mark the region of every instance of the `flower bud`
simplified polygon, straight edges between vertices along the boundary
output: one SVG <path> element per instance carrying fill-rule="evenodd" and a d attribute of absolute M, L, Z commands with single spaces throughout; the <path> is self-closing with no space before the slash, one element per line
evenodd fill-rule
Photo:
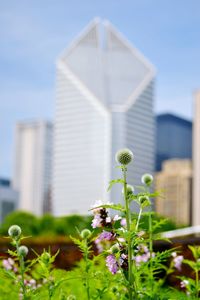
<path fill-rule="evenodd" d="M 110 248 L 110 252 L 113 254 L 115 254 L 119 252 L 119 250 L 120 250 L 118 245 L 116 244 L 115 244 Z"/>
<path fill-rule="evenodd" d="M 24 257 L 28 254 L 28 248 L 25 246 L 23 245 L 19 247 L 18 251 L 18 255 Z"/>
<path fill-rule="evenodd" d="M 153 180 L 153 176 L 151 174 L 147 174 L 147 173 L 143 175 L 141 179 L 142 183 L 146 185 L 146 186 L 150 186 L 152 184 Z"/>
<path fill-rule="evenodd" d="M 115 158 L 117 162 L 118 163 L 122 165 L 128 165 L 133 159 L 133 154 L 131 150 L 124 148 L 126 149 L 122 149 L 117 152 L 115 156 Z"/>
<path fill-rule="evenodd" d="M 127 195 L 129 195 L 133 194 L 134 190 L 134 187 L 131 185 L 127 184 L 127 190 L 126 188 L 127 192 Z M 123 187 L 122 192 L 124 195 L 124 189 Z"/>
<path fill-rule="evenodd" d="M 21 234 L 21 228 L 17 225 L 13 225 L 9 227 L 8 231 L 8 235 L 12 238 L 16 240 L 19 239 L 19 238 Z"/>
<path fill-rule="evenodd" d="M 149 197 L 145 195 L 142 195 L 141 197 L 140 195 L 138 199 L 141 206 L 143 208 L 151 205 L 151 203 Z"/>
<path fill-rule="evenodd" d="M 81 231 L 81 234 L 80 234 L 83 239 L 86 239 L 90 237 L 91 233 L 92 232 L 88 229 L 85 229 Z"/>
<path fill-rule="evenodd" d="M 41 259 L 44 264 L 48 264 L 50 261 L 51 255 L 47 252 L 43 252 L 41 256 Z"/>

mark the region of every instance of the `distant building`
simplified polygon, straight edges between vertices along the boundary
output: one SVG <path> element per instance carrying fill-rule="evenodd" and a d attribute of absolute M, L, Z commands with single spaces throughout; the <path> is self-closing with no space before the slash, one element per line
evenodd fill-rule
<path fill-rule="evenodd" d="M 163 161 L 176 158 L 181 159 L 186 159 L 184 158 L 191 159 L 192 157 L 192 122 L 179 117 L 172 114 L 167 113 L 163 114 L 157 116 L 156 121 L 156 132 L 157 130 L 156 137 L 156 171 L 161 171 L 161 166 Z"/>
<path fill-rule="evenodd" d="M 146 172 L 152 173 L 154 169 L 155 137 L 154 104 L 154 84 L 155 70 L 151 63 L 136 49 L 115 29 L 107 22 L 102 24 L 98 19 L 91 23 L 63 54 L 59 58 L 57 62 L 56 103 L 54 168 L 53 191 L 53 212 L 57 215 L 74 213 L 87 214 L 90 207 L 97 199 L 120 201 L 117 191 L 121 192 L 121 186 L 113 189 L 110 194 L 106 191 L 110 178 L 120 178 L 120 170 L 116 168 L 115 155 L 116 151 L 122 148 L 127 147 L 131 149 L 135 156 L 134 163 L 129 166 L 128 182 L 134 184 L 139 184 L 141 175 Z"/>
<path fill-rule="evenodd" d="M 13 182 L 14 188 L 19 191 L 19 209 L 26 210 L 39 215 L 46 211 L 50 210 L 51 185 L 52 167 L 52 124 L 44 121 L 31 121 L 29 122 L 20 122 L 16 125 L 15 148 L 15 162 Z"/>
<path fill-rule="evenodd" d="M 17 191 L 13 189 L 10 185 L 10 180 L 2 178 L 0 178 L 0 224 L 8 214 L 12 212 L 18 208 L 18 196 L 19 196 Z"/>
<path fill-rule="evenodd" d="M 158 172 L 155 177 L 155 189 L 161 192 L 161 197 L 158 197 L 155 202 L 156 204 L 156 209 L 157 213 L 170 218 L 180 224 L 191 224 L 192 202 L 192 164 L 191 160 L 184 159 L 180 160 L 174 159 L 163 162 L 162 167 L 162 171 Z"/>
<path fill-rule="evenodd" d="M 192 224 L 195 225 L 200 225 L 200 91 L 199 91 L 195 93 L 194 118 L 193 135 L 193 172 L 194 176 L 193 185 L 193 203 Z"/>

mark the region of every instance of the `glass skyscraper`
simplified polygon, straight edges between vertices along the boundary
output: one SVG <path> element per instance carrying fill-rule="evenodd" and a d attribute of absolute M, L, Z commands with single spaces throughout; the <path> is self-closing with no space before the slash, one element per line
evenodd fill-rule
<path fill-rule="evenodd" d="M 162 162 L 169 159 L 176 158 L 182 159 L 186 158 L 191 159 L 192 157 L 192 122 L 179 117 L 175 115 L 169 113 L 165 113 L 157 116 L 156 121 L 156 144 L 157 142 L 156 149 L 156 171 L 161 171 Z"/>
<path fill-rule="evenodd" d="M 139 184 L 141 175 L 145 172 L 153 172 L 154 167 L 155 137 L 154 107 L 154 83 L 155 71 L 153 65 L 136 49 L 108 22 L 102 23 L 96 19 L 88 25 L 86 29 L 73 41 L 71 46 L 57 59 L 56 110 L 54 145 L 53 198 L 53 212 L 57 215 L 72 213 L 81 213 L 86 214 L 91 205 L 98 199 L 110 200 L 115 202 L 120 200 L 116 188 L 109 194 L 106 190 L 110 179 L 120 177 L 119 169 L 115 168 L 116 164 L 114 157 L 117 150 L 127 147 L 133 151 L 135 158 L 129 169 L 128 180 L 130 184 Z"/>

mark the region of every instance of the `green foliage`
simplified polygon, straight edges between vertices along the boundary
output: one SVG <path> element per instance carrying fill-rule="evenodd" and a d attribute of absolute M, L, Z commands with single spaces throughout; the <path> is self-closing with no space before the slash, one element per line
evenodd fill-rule
<path fill-rule="evenodd" d="M 172 220 L 168 219 L 165 218 L 155 213 L 152 213 L 153 231 L 154 233 L 158 233 L 166 231 L 175 230 L 177 227 L 175 223 Z M 148 212 L 144 212 L 141 217 L 140 225 L 140 229 L 144 230 L 148 230 L 149 223 L 148 216 Z M 133 213 L 132 216 L 133 220 L 136 219 L 137 219 L 137 214 Z"/>
<path fill-rule="evenodd" d="M 76 227 L 80 231 L 86 228 L 91 229 L 91 216 L 87 216 L 73 215 L 62 217 L 55 217 L 50 214 L 46 214 L 39 218 L 32 214 L 27 212 L 21 211 L 15 211 L 8 215 L 5 219 L 0 228 L 0 234 L 5 237 L 8 233 L 8 229 L 11 225 L 16 224 L 21 227 L 24 236 L 46 236 L 65 235 L 69 236 L 70 235 L 76 235 L 77 233 Z"/>
<path fill-rule="evenodd" d="M 175 254 L 174 249 L 153 253 L 153 241 L 160 238 L 160 232 L 177 228 L 174 223 L 159 216 L 152 212 L 152 198 L 156 197 L 158 193 L 152 193 L 149 188 L 153 178 L 150 174 L 146 174 L 141 178 L 145 185 L 138 190 L 142 192 L 135 193 L 133 188 L 127 184 L 127 165 L 131 162 L 133 155 L 129 149 L 124 149 L 117 154 L 117 161 L 121 163 L 122 178 L 110 181 L 108 191 L 117 183 L 123 184 L 123 203 L 117 204 L 105 203 L 93 209 L 94 218 L 75 215 L 56 218 L 49 213 L 40 218 L 29 213 L 23 212 L 16 212 L 9 215 L 1 226 L 1 233 L 7 235 L 8 229 L 11 225 L 15 224 L 21 227 L 13 226 L 8 230 L 14 249 L 8 251 L 10 256 L 8 260 L 3 260 L 0 265 L 0 300 L 8 300 L 22 300 L 72 300 L 76 299 L 91 300 L 108 300 L 112 299 L 121 300 L 171 300 L 180 299 L 185 300 L 189 294 L 190 299 L 198 299 L 200 290 L 199 278 L 200 264 L 200 247 L 190 246 L 194 260 L 183 260 L 182 256 Z M 35 252 L 36 258 L 28 261 L 26 255 L 31 250 L 21 245 L 23 238 L 21 234 L 22 227 L 22 235 L 40 236 L 70 235 L 72 240 L 82 253 L 82 258 L 73 270 L 67 271 L 55 269 L 54 265 L 57 254 L 52 255 L 50 250 L 44 250 L 41 256 Z M 188 293 L 180 292 L 166 286 L 166 277 L 174 272 L 175 268 L 179 268 L 182 261 L 190 267 L 195 275 L 195 279 L 178 276 L 182 281 L 182 285 Z M 139 213 L 132 213 L 130 205 L 132 201 L 136 202 L 139 208 Z M 100 252 L 98 256 L 94 256 L 93 245 L 94 241 Z M 109 214 L 110 210 L 117 211 L 120 215 Z M 168 268 L 166 263 L 172 257 L 171 261 Z M 91 220 L 93 229 L 91 227 Z"/>
<path fill-rule="evenodd" d="M 0 229 L 0 233 L 4 236 L 6 236 L 8 233 L 8 228 L 14 224 L 15 224 L 21 227 L 24 236 L 35 236 L 39 234 L 39 222 L 38 218 L 34 215 L 28 212 L 20 211 L 16 211 L 6 216 L 6 217 L 2 224 Z"/>

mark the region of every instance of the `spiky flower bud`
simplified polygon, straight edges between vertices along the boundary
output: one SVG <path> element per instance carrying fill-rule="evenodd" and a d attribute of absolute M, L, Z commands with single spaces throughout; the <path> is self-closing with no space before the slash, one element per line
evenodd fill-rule
<path fill-rule="evenodd" d="M 146 186 L 150 186 L 152 184 L 153 180 L 153 176 L 150 174 L 147 173 L 143 175 L 141 179 L 142 183 L 146 185 Z"/>
<path fill-rule="evenodd" d="M 114 254 L 118 253 L 120 249 L 119 248 L 118 244 L 114 244 L 110 249 L 110 251 L 113 255 Z"/>
<path fill-rule="evenodd" d="M 92 232 L 88 229 L 85 229 L 81 231 L 81 234 L 80 234 L 83 239 L 86 239 L 90 237 L 91 233 Z"/>
<path fill-rule="evenodd" d="M 48 264 L 50 262 L 51 256 L 48 252 L 43 252 L 41 256 L 41 259 L 44 264 Z"/>
<path fill-rule="evenodd" d="M 151 204 L 149 197 L 145 195 L 141 195 L 143 196 L 139 196 L 138 201 L 139 199 L 139 204 L 140 204 L 142 208 L 152 205 Z"/>
<path fill-rule="evenodd" d="M 28 248 L 25 246 L 23 245 L 19 247 L 18 251 L 18 255 L 24 257 L 28 254 Z"/>
<path fill-rule="evenodd" d="M 131 150 L 124 148 L 126 149 L 122 149 L 117 152 L 115 156 L 115 158 L 117 162 L 118 163 L 122 165 L 128 165 L 133 159 L 133 154 Z"/>
<path fill-rule="evenodd" d="M 19 238 L 21 234 L 21 228 L 17 225 L 13 225 L 9 227 L 8 231 L 8 235 L 12 238 L 16 240 L 19 239 Z"/>
<path fill-rule="evenodd" d="M 127 195 L 129 195 L 133 194 L 134 190 L 134 187 L 131 185 L 127 184 L 127 190 L 126 188 L 127 192 Z M 122 190 L 122 194 L 124 194 L 124 187 Z"/>

